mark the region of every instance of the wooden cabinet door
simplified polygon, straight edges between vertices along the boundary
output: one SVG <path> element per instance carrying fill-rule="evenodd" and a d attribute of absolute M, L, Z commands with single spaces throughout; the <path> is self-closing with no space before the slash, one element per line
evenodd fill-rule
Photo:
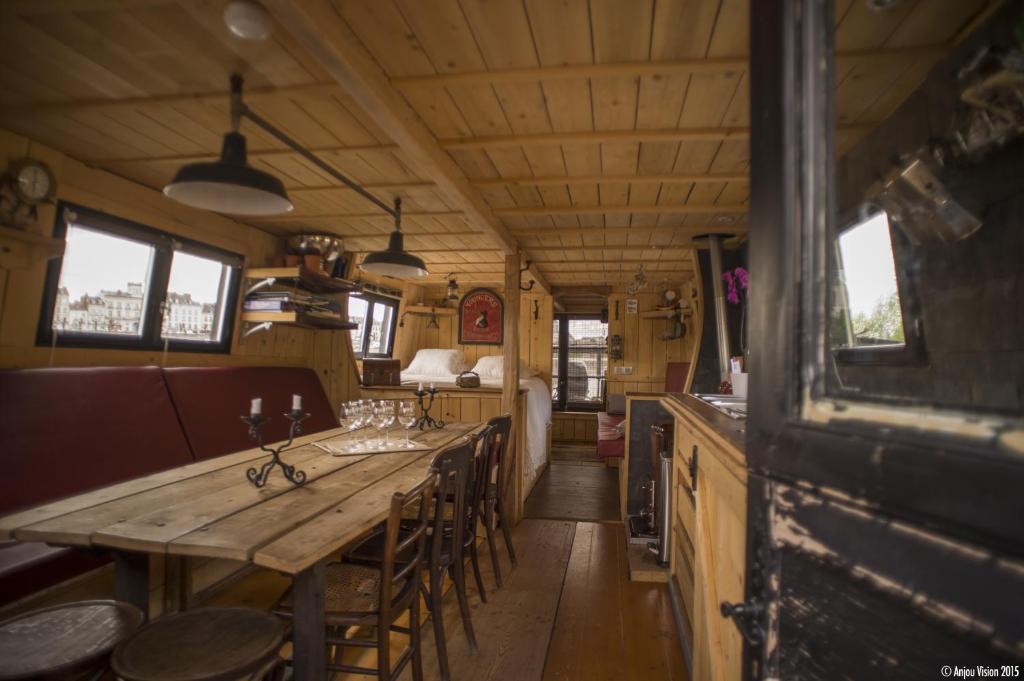
<path fill-rule="evenodd" d="M 698 438 L 698 453 L 696 503 L 696 532 L 693 678 L 697 681 L 741 681 L 743 665 L 743 640 L 737 628 L 720 614 L 720 604 L 743 602 L 746 540 L 746 476 L 743 467 L 726 464 L 726 455 L 718 453 Z"/>

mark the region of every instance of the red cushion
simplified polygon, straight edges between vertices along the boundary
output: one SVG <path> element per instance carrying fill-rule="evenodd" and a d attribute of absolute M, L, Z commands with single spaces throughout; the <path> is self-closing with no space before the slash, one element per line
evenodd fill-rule
<path fill-rule="evenodd" d="M 161 369 L 154 367 L 122 367 L 114 368 L 34 369 L 0 371 L 0 455 L 5 482 L 0 499 L 0 514 L 93 489 L 160 470 L 191 463 L 193 459 L 168 393 Z"/>
<path fill-rule="evenodd" d="M 616 427 L 625 420 L 625 415 L 611 414 L 600 411 L 597 415 L 598 423 L 598 432 L 597 453 L 600 458 L 624 458 L 624 447 L 625 443 L 624 436 L 617 431 Z"/>
<path fill-rule="evenodd" d="M 690 362 L 668 362 L 666 367 L 665 392 L 684 392 L 686 378 L 688 374 L 690 366 Z"/>
<path fill-rule="evenodd" d="M 5 605 L 24 597 L 38 590 L 50 587 L 70 578 L 101 566 L 110 561 L 109 555 L 101 554 L 91 554 L 68 548 L 54 547 L 35 542 L 23 543 L 0 543 L 0 605 Z"/>
<path fill-rule="evenodd" d="M 198 459 L 210 458 L 255 446 L 254 441 L 249 438 L 247 426 L 239 418 L 249 413 L 251 398 L 261 397 L 263 401 L 263 414 L 271 419 L 264 426 L 264 443 L 286 440 L 290 423 L 283 414 L 290 409 L 292 394 L 300 394 L 303 398 L 303 409 L 311 415 L 302 424 L 304 434 L 337 427 L 338 423 L 316 373 L 308 368 L 281 367 L 167 368 L 165 374 L 170 392 L 192 450 Z"/>

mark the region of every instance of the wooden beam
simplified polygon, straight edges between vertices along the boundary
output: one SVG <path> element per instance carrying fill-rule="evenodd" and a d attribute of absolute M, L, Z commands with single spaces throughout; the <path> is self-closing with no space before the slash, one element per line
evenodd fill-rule
<path fill-rule="evenodd" d="M 503 516 L 508 513 L 510 506 L 518 510 L 522 505 L 517 491 L 521 487 L 516 474 L 523 466 L 513 464 L 517 459 L 521 460 L 526 454 L 516 446 L 520 440 L 516 422 L 516 417 L 519 412 L 520 321 L 521 275 L 520 269 L 521 255 L 517 252 L 505 255 L 505 273 L 503 331 L 503 374 L 501 408 L 503 413 L 512 415 L 512 427 L 507 445 L 507 461 L 501 462 L 506 474 L 499 474 L 499 483 L 513 478 L 504 490 L 505 508 L 499 510 Z M 503 517 L 502 522 L 510 521 L 513 526 L 518 520 L 518 512 L 513 510 L 511 519 Z"/>
<path fill-rule="evenodd" d="M 359 183 L 362 188 L 368 190 L 396 190 L 419 189 L 427 189 L 436 187 L 435 183 L 428 181 L 410 181 L 408 182 L 377 182 Z M 348 187 L 340 185 L 309 185 L 303 186 L 287 187 L 288 194 L 301 194 L 347 192 L 354 191 Z"/>
<path fill-rule="evenodd" d="M 307 0 L 299 4 L 288 0 L 268 0 L 266 4 L 279 23 L 317 60 L 342 88 L 411 159 L 413 163 L 435 181 L 442 192 L 456 202 L 471 223 L 488 232 L 504 253 L 518 254 L 518 244 L 515 238 L 495 215 L 478 191 L 470 183 L 461 169 L 439 144 L 433 134 L 400 93 L 392 86 L 383 70 L 340 15 L 331 0 Z M 547 291 L 546 283 L 539 273 L 531 272 L 538 284 Z"/>
<path fill-rule="evenodd" d="M 630 174 L 563 176 L 524 176 L 491 178 L 472 180 L 477 187 L 534 186 L 615 183 L 642 184 L 667 184 L 748 182 L 749 173 L 708 173 L 706 174 L 663 174 L 641 175 Z"/>
<path fill-rule="evenodd" d="M 715 224 L 687 225 L 645 225 L 602 227 L 558 227 L 524 228 L 513 229 L 513 233 L 518 237 L 586 237 L 593 236 L 602 237 L 624 235 L 665 233 L 680 234 L 745 233 L 748 228 L 746 221 L 737 220 L 736 222 L 719 221 Z"/>
<path fill-rule="evenodd" d="M 229 100 L 229 87 L 226 81 L 222 90 L 114 99 L 105 98 L 97 99 L 67 100 L 52 102 L 35 102 L 13 105 L 0 108 L 0 118 L 15 118 L 28 115 L 35 116 L 60 115 L 91 111 L 105 111 L 121 109 L 134 109 L 153 106 L 170 106 L 195 103 L 204 104 L 226 104 Z M 246 88 L 244 95 L 248 102 L 274 97 L 319 96 L 344 95 L 335 82 L 276 87 Z M 229 122 L 225 117 L 225 131 Z"/>
<path fill-rule="evenodd" d="M 576 144 L 586 143 L 629 142 L 721 141 L 731 139 L 744 140 L 749 138 L 749 127 L 704 127 L 700 128 L 612 130 L 602 131 L 586 131 L 501 135 L 440 139 L 439 144 L 446 150 L 513 147 L 520 146 Z"/>
<path fill-rule="evenodd" d="M 170 163 L 183 164 L 204 161 L 214 160 L 220 157 L 220 151 L 207 153 L 154 156 L 126 157 L 122 158 L 104 158 L 82 159 L 85 164 L 96 166 L 112 166 L 129 164 L 152 163 Z M 382 145 L 371 145 L 339 146 L 313 147 L 308 150 L 318 155 L 350 153 L 357 153 L 371 151 L 397 151 L 398 147 L 392 144 Z M 249 159 L 261 159 L 297 155 L 292 149 L 282 148 L 248 150 L 247 155 Z"/>
<path fill-rule="evenodd" d="M 418 238 L 459 237 L 473 237 L 486 236 L 485 232 L 473 231 L 443 232 L 417 232 L 411 230 L 404 225 L 402 231 L 406 238 L 416 237 Z M 339 234 L 348 242 L 357 241 L 361 242 L 367 240 L 378 240 L 382 244 L 386 244 L 389 238 L 390 231 L 373 234 Z"/>
<path fill-rule="evenodd" d="M 326 219 L 363 219 L 384 218 L 391 219 L 389 215 L 379 210 L 371 213 L 343 213 L 303 214 L 291 214 L 276 216 L 247 217 L 245 222 L 256 225 L 262 223 L 301 222 L 305 220 Z M 461 211 L 402 211 L 402 218 L 429 217 L 464 217 Z"/>
<path fill-rule="evenodd" d="M 393 85 L 402 89 L 497 83 L 530 82 L 567 79 L 642 77 L 684 74 L 717 73 L 737 71 L 745 72 L 749 64 L 749 56 L 727 57 L 657 61 L 566 65 L 515 68 L 397 77 L 390 79 Z M 944 54 L 949 47 L 945 44 L 902 48 L 884 48 L 872 50 L 842 51 L 836 55 L 839 60 L 866 58 L 927 58 Z"/>
<path fill-rule="evenodd" d="M 493 212 L 499 216 L 536 216 L 559 215 L 595 215 L 620 213 L 643 214 L 706 214 L 725 213 L 746 214 L 750 207 L 745 204 L 666 204 L 664 205 L 619 205 L 599 206 L 533 206 L 497 209 Z"/>

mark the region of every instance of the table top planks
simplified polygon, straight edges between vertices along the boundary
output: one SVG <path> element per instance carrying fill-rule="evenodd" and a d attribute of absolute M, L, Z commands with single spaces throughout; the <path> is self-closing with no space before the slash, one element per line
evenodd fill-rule
<path fill-rule="evenodd" d="M 0 518 L 0 535 L 20 540 L 117 549 L 145 553 L 164 553 L 251 561 L 262 546 L 275 547 L 266 560 L 280 570 L 293 573 L 308 567 L 307 556 L 322 557 L 344 545 L 337 543 L 339 537 L 357 537 L 386 516 L 390 496 L 423 478 L 436 451 L 483 426 L 478 423 L 455 423 L 444 429 L 416 432 L 412 439 L 431 445 L 431 449 L 336 457 L 312 445 L 315 441 L 337 445 L 360 435 L 337 429 L 306 435 L 282 454 L 285 461 L 307 472 L 307 484 L 296 488 L 275 470 L 264 488 L 256 488 L 244 477 L 246 468 L 266 461 L 269 455 L 255 448 L 121 483 Z M 308 545 L 315 537 L 322 537 L 321 547 Z M 338 532 L 329 537 L 322 535 L 325 527 Z M 294 534 L 298 543 L 288 540 Z"/>

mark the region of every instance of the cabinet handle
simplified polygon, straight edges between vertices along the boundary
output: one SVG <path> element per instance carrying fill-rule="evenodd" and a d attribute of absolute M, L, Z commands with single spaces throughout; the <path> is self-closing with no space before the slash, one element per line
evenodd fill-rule
<path fill-rule="evenodd" d="M 752 646 L 759 646 L 765 640 L 765 633 L 760 623 L 762 616 L 765 611 L 764 605 L 755 599 L 743 603 L 733 604 L 724 601 L 720 603 L 720 612 L 723 618 L 732 619 L 737 628 L 745 640 Z"/>
<path fill-rule="evenodd" d="M 695 493 L 697 490 L 697 480 L 698 464 L 697 460 L 698 456 L 698 447 L 695 443 L 692 448 L 692 452 L 689 464 L 689 471 L 691 479 L 691 491 Z"/>

